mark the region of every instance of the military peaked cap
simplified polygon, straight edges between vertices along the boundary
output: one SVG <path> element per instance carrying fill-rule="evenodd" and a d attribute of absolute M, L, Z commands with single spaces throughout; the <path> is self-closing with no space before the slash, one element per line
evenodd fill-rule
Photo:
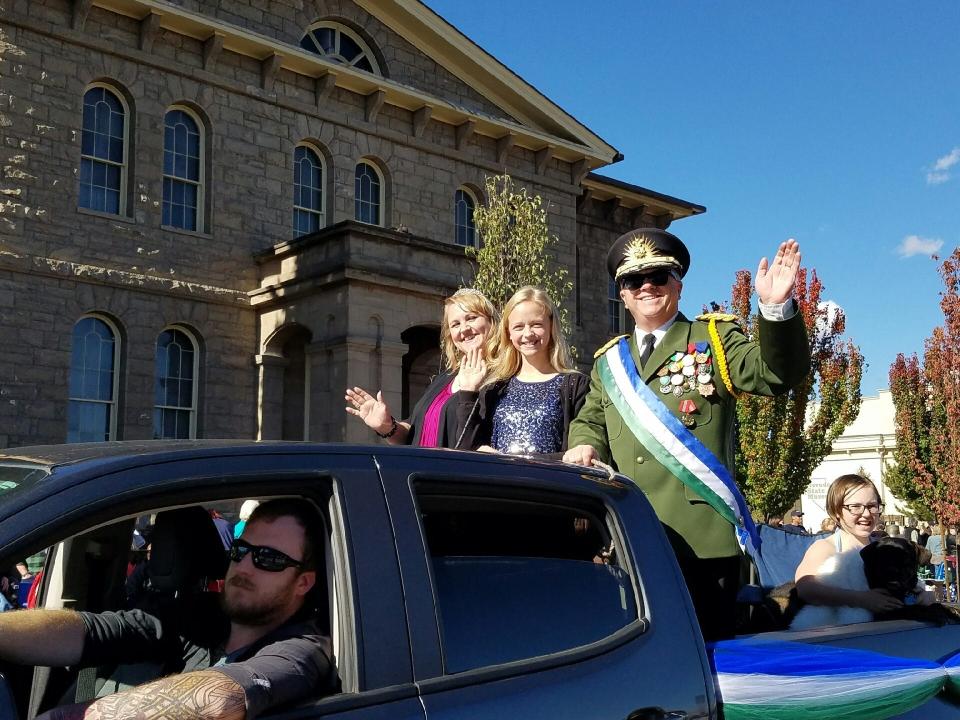
<path fill-rule="evenodd" d="M 676 271 L 681 278 L 685 275 L 690 266 L 690 255 L 682 241 L 671 233 L 655 228 L 638 228 L 623 234 L 615 242 L 608 253 L 607 264 L 610 276 L 616 280 L 626 275 L 641 273 L 656 269 L 667 269 Z"/>

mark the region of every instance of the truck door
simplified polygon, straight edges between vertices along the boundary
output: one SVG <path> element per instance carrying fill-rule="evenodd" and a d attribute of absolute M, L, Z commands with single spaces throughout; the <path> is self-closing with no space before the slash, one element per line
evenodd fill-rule
<path fill-rule="evenodd" d="M 687 718 L 715 716 L 715 700 L 701 640 L 671 552 L 650 507 L 636 489 L 617 480 L 555 464 L 537 464 L 477 455 L 452 454 L 436 462 L 392 456 L 380 468 L 394 527 L 403 580 L 416 679 L 428 720 L 455 718 Z"/>
<path fill-rule="evenodd" d="M 33 490 L 20 511 L 6 516 L 0 526 L 0 566 L 49 546 L 39 603 L 41 607 L 69 607 L 81 610 L 115 610 L 128 608 L 125 587 L 132 534 L 139 519 L 154 520 L 161 512 L 190 505 L 219 510 L 228 517 L 247 499 L 300 496 L 315 504 L 323 521 L 323 580 L 317 600 L 327 615 L 342 692 L 303 702 L 295 709 L 265 714 L 264 719 L 349 718 L 353 720 L 423 720 L 424 713 L 412 675 L 401 584 L 390 522 L 379 476 L 368 453 L 308 453 L 295 446 L 289 454 L 258 445 L 252 449 L 230 449 L 183 459 L 163 456 L 155 462 L 146 454 L 122 470 L 99 474 L 91 470 L 81 476 L 69 467 L 54 472 Z M 20 667 L 12 685 L 22 719 L 76 697 L 76 689 L 64 694 L 75 679 L 75 670 Z"/>

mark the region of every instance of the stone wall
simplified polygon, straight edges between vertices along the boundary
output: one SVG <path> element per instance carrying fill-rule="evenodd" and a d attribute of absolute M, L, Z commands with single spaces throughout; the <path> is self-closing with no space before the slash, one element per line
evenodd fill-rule
<path fill-rule="evenodd" d="M 67 402 L 73 325 L 85 314 L 96 313 L 108 318 L 119 329 L 121 353 L 117 439 L 151 439 L 154 398 L 154 356 L 157 337 L 170 324 L 188 328 L 200 345 L 200 379 L 197 424 L 199 437 L 254 438 L 255 374 L 248 339 L 254 335 L 256 318 L 245 299 L 194 286 L 175 288 L 159 285 L 131 274 L 106 274 L 94 268 L 59 262 L 38 262 L 6 255 L 0 275 L 0 331 L 5 339 L 0 366 L 0 447 L 63 442 L 67 431 Z"/>

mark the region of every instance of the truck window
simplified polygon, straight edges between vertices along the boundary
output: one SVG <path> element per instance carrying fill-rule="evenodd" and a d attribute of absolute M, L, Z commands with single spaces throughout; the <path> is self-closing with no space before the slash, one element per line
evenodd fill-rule
<path fill-rule="evenodd" d="M 563 495 L 561 499 L 493 497 L 441 494 L 423 487 L 417 495 L 426 545 L 429 550 L 442 640 L 445 672 L 452 673 L 555 653 L 599 641 L 639 618 L 634 586 L 622 560 L 611 522 L 603 506 L 586 499 L 580 504 Z"/>
<path fill-rule="evenodd" d="M 233 535 L 232 518 L 240 518 L 240 510 L 250 497 L 212 501 L 183 507 L 165 507 L 120 518 L 84 531 L 52 546 L 43 572 L 47 576 L 37 606 L 94 611 L 135 609 L 157 614 L 168 611 L 179 597 L 194 613 L 194 617 L 178 616 L 190 633 L 205 642 L 204 627 L 216 627 L 221 621 L 220 596 L 224 589 L 224 576 L 228 566 L 227 551 Z M 160 678 L 164 665 L 151 658 L 142 662 L 92 667 L 88 684 L 81 681 L 75 669 L 57 669 L 33 683 L 32 694 L 42 709 L 80 701 L 84 702 Z M 343 636 L 341 603 L 346 601 L 337 593 L 336 563 L 329 512 L 318 504 L 323 544 L 319 549 L 317 584 L 307 599 L 321 633 L 330 635 L 335 644 Z M 343 663 L 347 654 L 342 644 L 334 645 L 336 656 Z M 255 497 L 259 502 L 276 496 Z"/>

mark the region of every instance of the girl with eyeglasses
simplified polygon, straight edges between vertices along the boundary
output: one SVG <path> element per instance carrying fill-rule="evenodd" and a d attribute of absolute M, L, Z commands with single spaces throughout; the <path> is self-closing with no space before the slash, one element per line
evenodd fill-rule
<path fill-rule="evenodd" d="M 863 608 L 875 614 L 895 610 L 902 606 L 902 602 L 884 591 L 877 589 L 863 591 L 844 589 L 828 585 L 817 580 L 817 574 L 827 559 L 840 552 L 858 551 L 872 542 L 883 508 L 878 490 L 871 480 L 856 474 L 841 475 L 831 483 L 826 496 L 826 509 L 828 514 L 837 524 L 833 534 L 817 541 L 809 547 L 795 574 L 797 595 L 805 602 L 816 605 L 856 607 Z"/>

